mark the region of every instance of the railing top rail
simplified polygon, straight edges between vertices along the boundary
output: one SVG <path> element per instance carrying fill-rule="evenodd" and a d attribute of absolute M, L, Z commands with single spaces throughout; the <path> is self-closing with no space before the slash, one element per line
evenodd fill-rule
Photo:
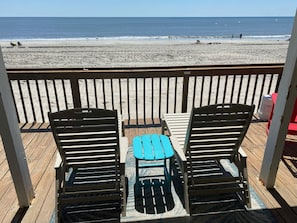
<path fill-rule="evenodd" d="M 22 69 L 14 68 L 6 69 L 10 79 L 59 79 L 63 78 L 67 79 L 76 78 L 114 78 L 149 77 L 172 77 L 198 75 L 215 75 L 238 74 L 257 74 L 265 71 L 265 73 L 281 73 L 283 68 L 284 64 L 241 64 L 237 65 L 222 65 L 200 66 L 153 67 L 117 68 L 20 68 Z"/>
<path fill-rule="evenodd" d="M 228 64 L 206 65 L 202 65 L 180 66 L 169 66 L 147 67 L 108 67 L 104 68 L 104 67 L 99 68 L 93 67 L 77 67 L 69 68 L 65 67 L 61 68 L 9 68 L 6 70 L 11 71 L 64 71 L 70 71 L 68 70 L 77 71 L 96 71 L 117 70 L 162 70 L 173 69 L 175 70 L 180 69 L 184 70 L 185 69 L 195 69 L 216 68 L 230 68 L 235 67 L 233 68 L 242 67 L 246 68 L 249 67 L 277 67 L 281 66 L 281 67 L 285 64 L 283 63 L 269 63 L 265 64 L 261 63 L 262 64 Z"/>

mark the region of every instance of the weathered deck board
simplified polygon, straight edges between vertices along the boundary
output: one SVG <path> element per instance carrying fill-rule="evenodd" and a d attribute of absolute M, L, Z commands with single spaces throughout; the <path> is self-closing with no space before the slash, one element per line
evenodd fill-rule
<path fill-rule="evenodd" d="M 54 187 L 54 171 L 53 167 L 55 159 L 56 147 L 52 137 L 50 133 L 22 133 L 23 143 L 24 143 L 25 151 L 28 162 L 30 172 L 35 194 L 35 198 L 32 203 L 32 206 L 28 210 L 25 216 L 24 220 L 27 219 L 29 223 L 31 219 L 36 219 L 37 216 L 43 211 L 48 208 L 52 212 L 52 206 L 42 208 L 43 203 L 47 200 L 51 200 L 54 195 L 54 189 L 50 196 L 47 195 L 47 191 L 50 186 Z M 6 178 L 10 178 L 11 184 L 8 188 L 9 193 L 6 193 L 2 199 L 8 206 L 3 208 L 10 208 L 6 212 L 4 216 L 3 222 L 10 222 L 15 215 L 18 210 L 16 195 L 12 196 L 11 193 L 15 194 L 14 188 L 11 177 L 9 171 Z M 50 218 L 51 214 L 50 212 L 49 216 L 43 216 L 43 218 Z M 7 201 L 11 202 L 11 205 L 8 205 Z"/>
<path fill-rule="evenodd" d="M 262 184 L 258 178 L 267 137 L 266 134 L 266 123 L 259 122 L 252 123 L 242 146 L 248 156 L 248 171 L 250 184 L 265 204 L 276 216 L 279 222 L 294 222 L 297 218 L 297 182 L 296 173 L 294 176 L 294 169 L 297 165 L 297 153 L 294 154 L 293 148 L 297 148 L 294 143 L 297 143 L 296 138 L 289 136 L 290 142 L 285 151 L 287 160 L 291 162 L 291 172 L 288 166 L 282 161 L 279 167 L 276 183 L 275 190 L 269 192 Z M 22 222 L 49 222 L 54 207 L 55 197 L 55 186 L 54 167 L 56 149 L 54 141 L 50 132 L 35 132 L 33 133 L 22 133 L 22 137 L 29 165 L 30 171 L 35 193 L 35 198 L 32 203 L 31 207 L 27 211 Z M 18 210 L 18 204 L 14 188 L 5 155 L 3 147 L 1 142 L 0 150 L 0 222 L 11 222 Z M 161 133 L 161 128 L 125 128 L 125 134 L 129 139 L 130 145 L 134 136 L 142 134 L 155 133 Z"/>
<path fill-rule="evenodd" d="M 262 122 L 252 123 L 248 132 L 247 136 L 242 145 L 248 157 L 248 167 L 249 179 L 250 183 L 253 187 L 259 196 L 268 208 L 272 210 L 276 216 L 279 222 L 294 222 L 297 217 L 296 212 L 297 202 L 297 198 L 296 194 L 297 190 L 296 184 L 297 182 L 297 178 L 293 176 L 286 166 L 281 161 L 280 163 L 275 186 L 275 190 L 269 191 L 265 188 L 259 180 L 259 172 L 261 168 L 264 151 L 267 138 L 266 129 L 266 123 Z M 294 139 L 296 137 L 288 136 L 288 138 Z M 276 196 L 279 194 L 281 199 Z"/>

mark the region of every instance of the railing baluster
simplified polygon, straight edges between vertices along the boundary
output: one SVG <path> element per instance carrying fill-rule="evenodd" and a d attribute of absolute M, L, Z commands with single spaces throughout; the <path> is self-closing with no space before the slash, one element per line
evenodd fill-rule
<path fill-rule="evenodd" d="M 13 90 L 12 81 L 11 80 L 9 81 L 12 97 L 13 97 L 13 101 L 15 108 L 17 112 L 17 116 L 18 122 L 19 124 L 20 122 L 19 109 L 18 111 L 16 103 L 15 95 Z"/>
<path fill-rule="evenodd" d="M 93 79 L 94 90 L 95 104 L 95 108 L 98 108 L 98 97 L 97 94 L 98 96 L 97 83 L 97 79 Z"/>
<path fill-rule="evenodd" d="M 191 74 L 191 72 L 189 71 L 185 71 L 184 74 L 183 86 L 182 105 L 182 112 L 187 112 L 188 100 L 189 83 L 189 77 Z"/>
<path fill-rule="evenodd" d="M 161 91 L 162 87 L 161 84 L 162 80 L 160 76 L 159 81 L 159 120 L 161 116 L 161 107 L 162 109 L 161 104 L 162 106 L 161 99 L 161 95 L 162 97 Z"/>
<path fill-rule="evenodd" d="M 131 116 L 130 111 L 130 100 L 129 87 L 130 83 L 129 85 L 129 78 L 127 78 L 127 105 L 128 119 L 128 125 L 130 125 Z"/>
<path fill-rule="evenodd" d="M 206 76 L 202 76 L 201 88 L 200 95 L 200 108 L 202 106 L 203 100 L 203 95 L 204 85 L 205 79 L 204 81 L 205 77 Z"/>
<path fill-rule="evenodd" d="M 178 85 L 177 81 L 178 77 L 175 77 L 175 89 L 174 104 L 174 113 L 176 113 L 177 105 L 177 83 Z"/>
<path fill-rule="evenodd" d="M 227 102 L 225 101 L 226 99 L 226 94 L 228 83 L 229 75 L 226 75 L 225 78 L 224 90 L 223 97 L 223 103 Z"/>
<path fill-rule="evenodd" d="M 261 88 L 260 93 L 260 98 L 261 99 L 262 94 L 263 96 L 265 82 L 266 80 L 266 74 L 263 75 L 263 76 Z M 259 100 L 258 99 L 258 103 L 257 107 L 259 108 L 261 101 L 262 100 Z"/>
<path fill-rule="evenodd" d="M 242 86 L 243 79 L 243 75 L 240 75 L 240 83 L 238 89 L 237 102 L 238 104 L 240 102 L 240 98 Z"/>
<path fill-rule="evenodd" d="M 24 114 L 25 122 L 28 123 L 28 120 L 27 113 L 25 105 L 24 98 L 20 82 L 20 80 L 18 80 L 17 83 L 18 83 L 18 87 L 20 95 L 20 97 L 22 105 L 23 112 Z"/>
<path fill-rule="evenodd" d="M 275 90 L 276 88 L 275 92 L 278 92 L 278 90 L 281 78 L 282 74 L 278 75 L 277 84 L 276 82 L 276 87 Z"/>
<path fill-rule="evenodd" d="M 84 79 L 85 93 L 87 105 L 86 104 L 87 108 L 90 108 L 89 97 L 89 89 L 87 80 L 89 79 Z"/>
<path fill-rule="evenodd" d="M 63 79 L 62 80 L 62 85 L 64 100 L 65 108 L 68 109 L 67 94 L 66 95 L 65 82 L 67 80 Z"/>
<path fill-rule="evenodd" d="M 114 104 L 114 94 L 113 83 L 113 79 L 110 79 L 111 94 L 112 106 L 112 110 L 114 110 L 115 109 Z"/>
<path fill-rule="evenodd" d="M 49 112 L 52 112 L 51 104 L 50 99 L 48 86 L 48 82 L 51 80 L 45 80 L 44 83 L 45 83 L 46 93 L 47 100 L 48 104 Z"/>
<path fill-rule="evenodd" d="M 221 76 L 219 76 L 221 75 L 217 76 L 217 86 L 216 97 L 215 104 L 219 103 L 218 102 L 219 93 L 220 89 L 220 82 Z"/>
<path fill-rule="evenodd" d="M 121 114 L 123 114 L 122 103 L 123 103 L 122 100 L 122 93 L 121 82 L 121 78 L 119 78 L 118 80 L 119 84 L 118 82 L 119 86 L 119 92 L 120 106 L 120 110 Z"/>
<path fill-rule="evenodd" d="M 233 102 L 233 98 L 235 85 L 236 79 L 236 75 L 233 75 L 233 78 L 231 90 L 230 103 L 232 103 Z"/>
<path fill-rule="evenodd" d="M 58 98 L 56 86 L 56 80 L 53 80 L 54 93 L 56 104 L 57 110 L 60 111 L 60 108 Z"/>
<path fill-rule="evenodd" d="M 167 91 L 166 106 L 166 113 L 168 113 L 169 109 L 169 82 L 170 80 L 168 76 L 167 79 Z"/>
<path fill-rule="evenodd" d="M 197 76 L 193 76 L 194 81 L 193 86 L 193 93 L 192 108 L 194 108 L 195 107 L 196 93 L 197 88 L 196 90 L 197 78 Z"/>
<path fill-rule="evenodd" d="M 270 79 L 269 77 L 270 81 L 269 79 L 269 85 L 267 89 L 266 94 L 270 94 L 271 89 L 273 80 L 273 74 L 270 74 Z"/>
<path fill-rule="evenodd" d="M 42 104 L 42 100 L 41 97 L 39 84 L 37 80 L 35 80 L 36 87 L 37 89 L 37 93 L 39 104 L 41 114 L 42 122 L 45 122 L 44 112 Z"/>
<path fill-rule="evenodd" d="M 212 88 L 213 76 L 210 76 L 209 88 L 209 92 L 208 96 L 209 94 L 208 99 L 208 105 L 210 105 L 211 95 Z"/>
<path fill-rule="evenodd" d="M 33 116 L 33 118 L 34 122 L 38 121 L 36 119 L 36 110 L 35 112 L 33 101 L 31 87 L 28 79 L 26 82 L 26 83 L 29 95 L 29 98 L 32 112 Z"/>
<path fill-rule="evenodd" d="M 135 103 L 136 109 L 136 125 L 140 124 L 138 122 L 138 85 L 137 87 L 138 83 L 138 78 L 135 78 L 135 99 L 136 105 Z"/>
<path fill-rule="evenodd" d="M 248 94 L 249 93 L 250 81 L 251 75 L 248 75 L 248 79 L 247 84 L 245 96 L 244 104 L 247 104 Z"/>
<path fill-rule="evenodd" d="M 254 104 L 255 100 L 255 95 L 257 87 L 258 79 L 258 75 L 254 75 L 256 76 L 256 78 L 253 91 L 252 100 L 252 104 Z"/>
<path fill-rule="evenodd" d="M 143 78 L 143 109 L 144 121 L 145 126 L 146 124 L 146 93 L 145 95 L 146 89 L 146 78 Z"/>
<path fill-rule="evenodd" d="M 154 116 L 154 80 L 156 79 L 152 78 L 151 79 L 151 95 L 152 99 L 150 100 L 152 100 L 151 113 L 152 116 L 151 117 L 153 121 L 153 125 L 155 123 Z"/>
<path fill-rule="evenodd" d="M 107 104 L 106 100 L 106 96 L 105 83 L 105 79 L 101 79 L 102 83 L 103 97 L 104 110 L 105 108 L 106 110 L 106 104 Z"/>

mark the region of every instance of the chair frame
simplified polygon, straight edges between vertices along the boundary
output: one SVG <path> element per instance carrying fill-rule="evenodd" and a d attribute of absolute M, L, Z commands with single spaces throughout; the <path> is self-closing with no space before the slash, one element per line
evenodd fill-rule
<path fill-rule="evenodd" d="M 171 134 L 170 138 L 175 152 L 175 156 L 183 176 L 184 184 L 184 192 L 185 208 L 188 213 L 192 214 L 192 209 L 191 198 L 197 196 L 202 196 L 231 193 L 236 192 L 241 202 L 248 207 L 251 205 L 250 198 L 247 169 L 246 161 L 247 157 L 243 150 L 240 147 L 248 128 L 252 118 L 255 106 L 236 104 L 218 104 L 197 108 L 193 108 L 190 117 L 187 132 L 185 139 L 184 147 L 181 146 L 176 136 Z M 237 166 L 239 177 L 201 177 L 197 176 L 197 168 L 204 162 L 212 161 L 218 164 L 223 159 L 228 159 Z M 225 141 L 232 146 L 224 146 Z M 229 137 L 234 139 L 223 139 Z M 236 129 L 239 133 L 234 132 Z"/>
<path fill-rule="evenodd" d="M 69 204 L 74 205 L 87 204 L 91 202 L 101 202 L 101 208 L 114 213 L 114 209 L 107 209 L 106 204 L 119 206 L 119 211 L 124 217 L 126 213 L 126 202 L 127 196 L 126 191 L 125 164 L 128 147 L 128 141 L 126 137 L 122 137 L 122 123 L 119 115 L 116 110 L 109 110 L 90 108 L 76 108 L 48 114 L 54 138 L 56 142 L 58 151 L 55 165 L 56 175 L 56 222 L 62 221 L 63 217 L 62 208 Z M 70 177 L 75 174 L 82 174 L 81 178 L 86 178 L 79 183 L 70 184 Z M 104 179 L 111 174 L 111 179 Z M 116 222 L 120 221 L 120 215 Z M 105 215 L 104 211 L 101 212 Z"/>

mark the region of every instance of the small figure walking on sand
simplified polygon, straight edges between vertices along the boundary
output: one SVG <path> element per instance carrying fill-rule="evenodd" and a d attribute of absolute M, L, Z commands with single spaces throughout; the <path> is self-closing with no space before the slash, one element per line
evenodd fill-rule
<path fill-rule="evenodd" d="M 239 35 L 240 39 L 242 38 L 242 34 Z"/>

